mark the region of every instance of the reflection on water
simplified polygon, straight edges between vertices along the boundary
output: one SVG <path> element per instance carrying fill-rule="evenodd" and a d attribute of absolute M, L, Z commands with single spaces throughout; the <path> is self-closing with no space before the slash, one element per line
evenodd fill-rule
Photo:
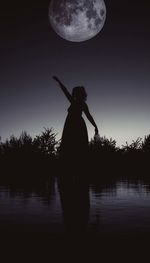
<path fill-rule="evenodd" d="M 133 181 L 125 179 L 119 179 L 112 181 L 99 181 L 95 183 L 89 182 L 78 177 L 64 177 L 56 176 L 45 180 L 30 184 L 28 183 L 20 185 L 13 184 L 1 185 L 0 190 L 0 230 L 8 232 L 39 232 L 46 233 L 53 236 L 73 235 L 75 236 L 87 234 L 103 236 L 108 235 L 120 235 L 125 236 L 131 234 L 141 234 L 150 232 L 150 183 L 138 180 L 139 179 Z"/>
<path fill-rule="evenodd" d="M 120 234 L 125 235 L 130 233 L 131 234 L 137 231 L 150 231 L 150 198 L 149 191 L 147 191 L 147 187 L 139 181 L 135 182 L 122 181 L 118 181 L 113 187 L 110 186 L 106 187 L 99 192 L 95 188 L 91 188 L 91 207 L 90 224 L 97 232 L 106 233 Z"/>

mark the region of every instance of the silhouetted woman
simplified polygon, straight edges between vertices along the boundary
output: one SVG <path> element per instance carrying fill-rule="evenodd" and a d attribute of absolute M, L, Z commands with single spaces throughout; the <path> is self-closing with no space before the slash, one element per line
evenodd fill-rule
<path fill-rule="evenodd" d="M 68 114 L 65 123 L 62 136 L 61 147 L 61 153 L 62 157 L 72 160 L 70 159 L 76 160 L 80 160 L 86 156 L 88 149 L 88 135 L 86 125 L 84 120 L 82 117 L 82 112 L 84 112 L 87 118 L 95 128 L 95 132 L 96 136 L 98 133 L 98 129 L 96 124 L 93 118 L 90 113 L 87 105 L 85 101 L 86 101 L 87 95 L 85 90 L 83 86 L 74 87 L 71 95 L 67 89 L 56 76 L 52 77 L 59 83 L 60 87 L 71 104 L 69 108 L 68 109 Z"/>

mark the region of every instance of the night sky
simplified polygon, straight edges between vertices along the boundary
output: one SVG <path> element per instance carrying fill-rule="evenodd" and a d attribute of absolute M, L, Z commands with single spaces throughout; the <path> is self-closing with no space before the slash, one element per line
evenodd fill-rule
<path fill-rule="evenodd" d="M 0 63 L 1 67 L 0 82 L 0 135 L 3 141 L 12 134 L 19 136 L 22 130 L 25 130 L 33 136 L 39 134 L 43 129 L 43 127 L 53 127 L 55 132 L 59 134 L 56 138 L 60 139 L 69 104 L 64 95 L 52 78 L 53 75 L 57 75 L 68 88 L 71 92 L 73 86 L 84 85 L 88 94 L 87 102 L 89 106 L 90 111 L 99 127 L 99 132 L 101 136 L 111 137 L 116 140 L 118 145 L 122 145 L 127 141 L 129 142 L 150 133 L 150 14 L 150 2 L 145 0 L 141 1 L 135 1 L 105 0 L 107 11 L 107 18 L 103 29 L 97 36 L 88 41 L 77 43 L 67 41 L 61 38 L 54 32 L 49 23 L 48 16 L 48 12 L 49 0 L 36 1 L 30 0 L 16 2 L 16 1 L 7 2 L 1 6 L 0 23 L 1 34 L 0 45 Z M 94 136 L 94 127 L 86 120 L 90 137 Z"/>

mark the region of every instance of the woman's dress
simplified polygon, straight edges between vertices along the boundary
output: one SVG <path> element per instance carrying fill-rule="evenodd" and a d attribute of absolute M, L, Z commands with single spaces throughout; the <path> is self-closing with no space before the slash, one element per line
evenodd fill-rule
<path fill-rule="evenodd" d="M 84 158 L 87 153 L 88 149 L 88 135 L 86 125 L 84 119 L 82 118 L 82 114 L 87 106 L 85 102 L 81 102 L 73 101 L 68 109 L 68 114 L 65 123 L 62 136 L 61 147 L 61 155 L 62 157 L 66 157 L 70 159 L 74 158 L 77 159 L 82 157 Z"/>

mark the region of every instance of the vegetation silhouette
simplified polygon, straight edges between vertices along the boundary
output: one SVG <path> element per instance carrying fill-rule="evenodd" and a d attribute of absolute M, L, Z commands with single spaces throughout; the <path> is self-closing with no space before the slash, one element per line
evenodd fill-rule
<path fill-rule="evenodd" d="M 47 175 L 47 171 L 54 173 L 62 168 L 59 164 L 65 163 L 64 164 L 67 173 L 67 168 L 68 162 L 65 162 L 65 158 L 63 159 L 60 140 L 56 141 L 56 134 L 52 128 L 44 128 L 44 131 L 33 139 L 25 130 L 18 138 L 13 135 L 5 141 L 0 140 L 0 163 L 4 173 L 1 174 L 1 178 L 9 174 L 10 170 L 15 172 L 13 173 L 13 177 L 18 175 L 27 177 L 28 171 L 30 175 L 33 170 L 32 176 L 37 173 L 36 177 L 41 172 Z M 79 142 L 74 150 L 74 137 L 71 136 L 69 148 L 73 145 L 72 152 L 72 156 L 74 156 L 74 162 L 72 168 L 68 171 L 71 173 L 76 170 L 80 173 L 78 167 L 81 166 L 81 175 L 86 177 L 88 175 L 92 177 L 98 176 L 97 171 L 111 171 L 110 176 L 114 176 L 114 174 L 122 172 L 127 174 L 129 170 L 137 171 L 139 173 L 146 170 L 149 166 L 150 138 L 150 134 L 143 139 L 139 138 L 130 144 L 127 143 L 121 147 L 116 147 L 116 141 L 112 139 L 108 139 L 105 137 L 94 138 L 87 144 L 88 152 L 88 156 L 86 152 L 81 151 Z M 70 162 L 70 159 L 66 160 Z M 77 144 L 77 139 L 75 138 Z"/>

